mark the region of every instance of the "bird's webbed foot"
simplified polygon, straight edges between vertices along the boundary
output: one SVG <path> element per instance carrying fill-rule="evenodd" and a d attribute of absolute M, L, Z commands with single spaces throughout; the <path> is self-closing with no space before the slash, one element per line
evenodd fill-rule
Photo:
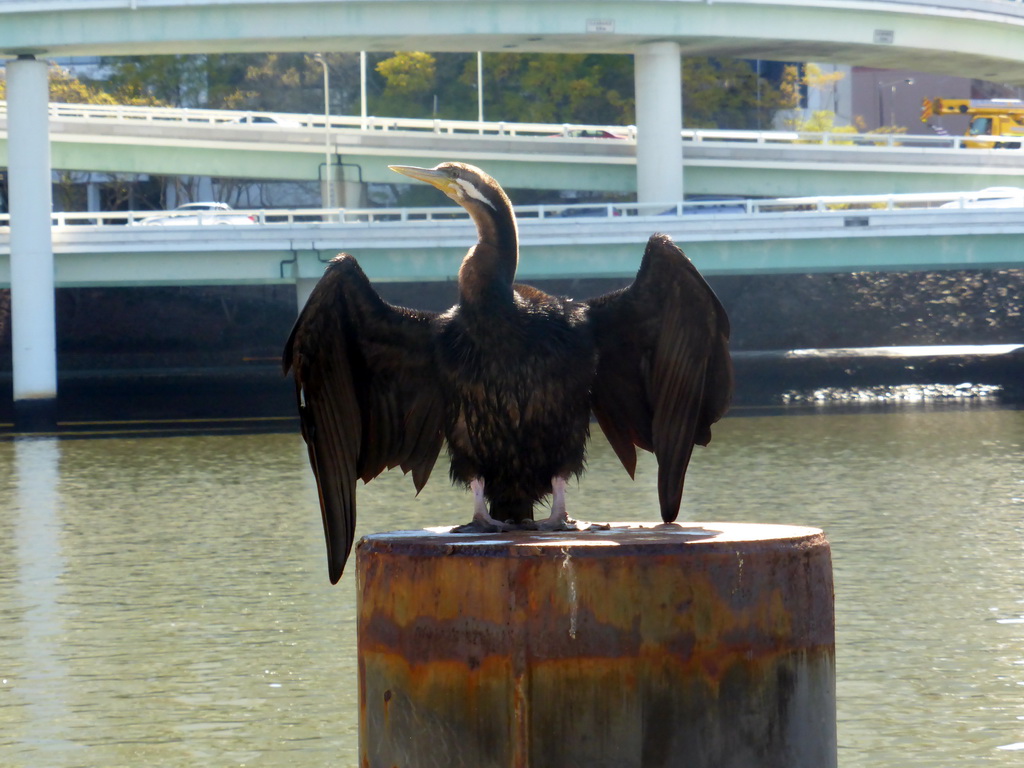
<path fill-rule="evenodd" d="M 610 526 L 606 524 L 594 524 L 575 520 L 567 515 L 565 500 L 566 478 L 557 476 L 552 479 L 552 496 L 551 513 L 547 519 L 534 522 L 529 520 L 531 529 L 550 532 L 573 531 L 586 531 L 609 530 Z"/>
<path fill-rule="evenodd" d="M 475 514 L 473 518 L 469 523 L 456 526 L 451 529 L 451 533 L 492 533 L 505 532 L 519 530 L 519 526 L 499 521 L 489 516 L 485 518 L 478 518 Z"/>
<path fill-rule="evenodd" d="M 484 493 L 484 482 L 482 478 L 476 478 L 469 483 L 474 496 L 474 511 L 472 520 L 468 523 L 451 528 L 453 533 L 494 533 L 518 530 L 518 526 L 503 522 L 495 519 L 488 514 Z"/>

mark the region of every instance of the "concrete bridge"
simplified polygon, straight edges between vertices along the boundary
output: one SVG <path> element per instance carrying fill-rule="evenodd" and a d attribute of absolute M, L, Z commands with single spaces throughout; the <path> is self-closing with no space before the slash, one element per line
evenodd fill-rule
<path fill-rule="evenodd" d="M 325 129 L 331 155 L 340 165 L 333 169 L 333 178 L 344 180 L 347 187 L 364 182 L 395 182 L 389 164 L 433 165 L 449 158 L 480 164 L 510 188 L 581 189 L 624 194 L 637 194 L 637 131 L 635 126 L 564 125 L 368 117 L 331 117 L 329 129 L 322 115 L 98 105 L 49 104 L 52 167 L 80 171 L 214 176 L 223 178 L 313 181 L 324 178 Z M 688 194 L 759 196 L 831 195 L 969 190 L 998 185 L 1024 186 L 1024 151 L 965 149 L 962 136 L 829 133 L 687 129 L 682 130 L 683 166 Z M 0 101 L 0 165 L 7 160 L 6 104 Z M 363 203 L 354 193 L 333 198 L 353 207 Z M 578 138 L 580 134 L 603 132 L 623 137 L 619 139 Z"/>
<path fill-rule="evenodd" d="M 1024 84 L 1024 4 L 1016 0 L 819 0 L 740 0 L 723 4 L 694 0 L 632 0 L 627 3 L 583 0 L 298 0 L 5 0 L 0 3 L 0 55 L 18 57 L 7 66 L 12 309 L 15 414 L 42 414 L 45 422 L 53 417 L 56 394 L 55 333 L 53 319 L 54 257 L 50 234 L 50 180 L 46 56 L 102 54 L 113 55 L 234 51 L 352 51 L 367 50 L 613 52 L 634 54 L 637 127 L 641 140 L 636 147 L 637 197 L 642 204 L 683 199 L 682 107 L 679 56 L 712 54 L 787 60 L 829 61 L 886 68 L 906 68 Z"/>
<path fill-rule="evenodd" d="M 1021 38 L 1024 9 L 1020 0 L 740 0 L 724 3 L 701 0 L 490 0 L 111 0 L 3 0 L 0 4 L 0 51 L 9 56 L 138 55 L 232 51 L 487 51 L 636 53 L 639 47 L 670 41 L 682 55 L 716 55 L 788 61 L 824 61 L 891 69 L 903 68 L 1024 84 Z"/>
<path fill-rule="evenodd" d="M 1024 264 L 1024 208 L 968 208 L 970 195 L 930 194 L 813 197 L 679 204 L 669 207 L 646 204 L 520 206 L 517 210 L 521 241 L 519 279 L 596 277 L 625 278 L 635 275 L 646 239 L 657 230 L 673 236 L 704 274 L 760 274 L 1018 267 Z M 433 208 L 344 210 L 259 210 L 232 212 L 231 221 L 250 215 L 253 225 L 216 225 L 228 220 L 214 213 L 189 226 L 146 225 L 147 213 L 56 213 L 53 237 L 58 287 L 210 284 L 298 284 L 300 304 L 323 271 L 325 261 L 344 250 L 356 256 L 373 281 L 451 281 L 469 245 L 475 240 L 475 227 L 465 212 L 450 204 Z M 4 233 L 0 216 L 0 287 L 10 280 Z"/>

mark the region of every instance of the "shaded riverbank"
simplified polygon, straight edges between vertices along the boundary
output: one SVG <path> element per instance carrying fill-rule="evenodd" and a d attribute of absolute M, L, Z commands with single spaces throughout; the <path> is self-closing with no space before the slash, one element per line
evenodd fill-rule
<path fill-rule="evenodd" d="M 707 278 L 730 315 L 732 351 L 856 348 L 889 345 L 978 345 L 1024 343 L 1024 270 L 957 270 L 944 272 L 728 276 L 711 276 Z M 292 285 L 59 288 L 56 293 L 58 367 L 61 371 L 136 368 L 148 369 L 240 365 L 243 361 L 278 356 L 297 313 L 295 289 Z M 433 311 L 445 311 L 458 298 L 455 281 L 423 283 L 379 283 L 376 287 L 384 298 L 395 304 Z M 556 294 L 582 298 L 600 295 L 630 283 L 630 279 L 579 279 L 537 280 L 537 288 Z M 10 370 L 9 291 L 0 289 L 0 371 Z"/>
<path fill-rule="evenodd" d="M 993 346 L 1024 344 L 1024 270 L 962 270 L 931 273 L 874 273 L 709 277 L 730 315 L 737 376 L 736 408 L 842 400 L 850 391 L 869 399 L 879 387 L 917 386 L 921 397 L 973 397 L 996 388 L 1001 402 L 1024 402 L 1024 354 Z M 215 422 L 220 430 L 295 428 L 291 384 L 280 375 L 279 354 L 297 311 L 294 286 L 286 285 L 161 287 L 58 289 L 57 294 L 59 422 Z M 446 309 L 457 299 L 454 281 L 431 283 L 384 283 L 376 286 L 389 302 L 436 311 Z M 0 290 L 0 431 L 10 431 L 12 420 L 10 363 L 9 292 Z M 630 281 L 585 279 L 537 281 L 538 287 L 553 293 L 579 297 L 601 295 Z M 880 345 L 904 345 L 885 350 Z M 969 349 L 950 345 L 980 345 Z"/>
<path fill-rule="evenodd" d="M 57 420 L 63 433 L 97 434 L 106 431 L 164 434 L 193 432 L 254 432 L 298 429 L 291 378 L 285 378 L 275 358 L 258 358 L 236 366 L 78 370 L 63 371 L 60 376 Z M 856 392 L 910 385 L 919 387 L 922 397 L 970 399 L 994 390 L 996 402 L 1014 405 L 1024 402 L 1024 345 L 993 345 L 974 347 L 923 347 L 734 352 L 736 375 L 735 410 L 840 400 L 837 392 Z M 0 373 L 0 434 L 12 432 L 13 414 L 10 374 Z"/>

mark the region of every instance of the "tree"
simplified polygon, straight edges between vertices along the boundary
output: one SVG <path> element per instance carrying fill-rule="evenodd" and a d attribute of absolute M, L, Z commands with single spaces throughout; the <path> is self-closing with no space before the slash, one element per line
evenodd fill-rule
<path fill-rule="evenodd" d="M 635 102 L 632 57 L 624 55 L 600 54 L 485 54 L 485 113 L 496 119 L 535 122 L 567 122 L 618 125 L 635 123 Z M 689 127 L 756 128 L 769 125 L 776 111 L 794 106 L 799 95 L 792 87 L 788 90 L 759 76 L 747 61 L 733 59 L 687 58 L 682 61 L 684 124 Z M 470 87 L 476 84 L 475 62 L 467 62 L 461 79 Z"/>
<path fill-rule="evenodd" d="M 698 57 L 688 57 L 683 60 L 683 117 L 685 127 L 700 128 L 759 129 L 770 126 L 775 113 L 779 110 L 795 107 L 799 102 L 799 90 L 792 81 L 795 73 L 787 68 L 779 85 L 774 85 L 756 73 L 747 60 Z"/>
<path fill-rule="evenodd" d="M 436 77 L 436 59 L 428 53 L 420 52 L 396 52 L 395 55 L 378 63 L 375 69 L 386 81 L 385 91 L 403 96 L 413 94 L 434 88 Z"/>
<path fill-rule="evenodd" d="M 321 114 L 324 106 L 323 79 L 323 66 L 313 54 L 269 54 L 250 57 L 243 79 L 234 95 L 223 104 L 225 108 Z M 359 97 L 359 56 L 352 53 L 326 53 L 321 55 L 329 73 L 330 113 L 337 115 L 353 114 L 358 111 Z"/>
<path fill-rule="evenodd" d="M 632 123 L 634 108 L 631 61 L 627 56 L 604 54 L 522 54 L 498 53 L 484 55 L 485 96 L 485 113 L 502 120 L 531 122 L 615 124 Z M 462 81 L 468 84 L 476 81 L 475 61 L 463 71 Z"/>
<path fill-rule="evenodd" d="M 377 62 L 373 69 L 379 78 L 374 85 L 373 113 L 380 115 L 401 115 L 411 117 L 426 117 L 434 115 L 434 102 L 441 101 L 437 92 L 437 59 L 427 52 L 396 52 L 392 56 Z"/>
<path fill-rule="evenodd" d="M 181 106 L 317 113 L 323 108 L 322 66 L 310 53 L 132 57 L 106 60 L 113 72 L 109 87 L 130 94 L 147 94 L 173 106 Z M 483 55 L 485 115 L 497 120 L 560 123 L 628 124 L 635 121 L 632 57 L 612 54 L 535 54 L 489 53 Z M 464 53 L 397 52 L 391 55 L 370 53 L 367 84 L 370 114 L 471 119 L 477 114 L 476 55 Z M 683 61 L 684 121 L 690 127 L 758 128 L 770 124 L 775 111 L 795 106 L 799 97 L 799 78 L 776 85 L 754 72 L 749 62 L 733 59 L 687 58 Z M 357 54 L 323 54 L 330 73 L 330 107 L 333 114 L 357 114 L 359 106 L 359 69 Z"/>
<path fill-rule="evenodd" d="M 323 67 L 315 55 L 302 53 L 272 53 L 268 54 L 231 54 L 200 56 L 129 57 L 104 60 L 112 72 L 109 83 L 114 86 L 152 94 L 173 106 L 219 109 L 271 111 L 320 114 L 324 111 Z M 330 78 L 330 111 L 334 115 L 356 114 L 359 106 L 359 55 L 354 53 L 324 53 L 321 58 L 326 62 Z"/>
<path fill-rule="evenodd" d="M 147 95 L 167 105 L 175 107 L 220 107 L 233 97 L 244 80 L 250 55 L 167 55 L 106 58 L 102 60 L 112 72 L 105 86 L 121 92 Z"/>

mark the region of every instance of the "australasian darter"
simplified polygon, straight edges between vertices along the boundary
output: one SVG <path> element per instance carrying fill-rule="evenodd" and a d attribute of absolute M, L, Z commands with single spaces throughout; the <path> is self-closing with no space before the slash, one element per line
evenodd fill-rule
<path fill-rule="evenodd" d="M 449 161 L 431 169 L 392 165 L 394 170 L 437 187 L 470 213 L 478 229 L 478 241 L 467 253 L 458 272 L 459 302 L 443 314 L 391 306 L 378 295 L 353 257 L 343 253 L 331 261 L 300 314 L 284 350 L 284 370 L 293 369 L 302 431 L 317 484 L 327 543 L 330 581 L 337 583 L 353 545 L 356 479 L 366 482 L 392 466 L 412 473 L 417 492 L 426 483 L 445 440 L 448 446 L 451 481 L 470 487 L 474 497 L 473 522 L 454 530 L 503 531 L 526 527 L 562 531 L 574 525 L 565 512 L 566 480 L 583 472 L 591 411 L 630 476 L 636 471 L 636 446 L 654 452 L 658 462 L 658 488 L 662 520 L 676 520 L 693 445 L 709 443 L 711 426 L 727 411 L 732 388 L 728 319 L 722 305 L 688 258 L 665 234 L 650 237 L 636 279 L 629 287 L 586 301 L 557 297 L 515 282 L 519 236 L 511 203 L 497 182 L 477 167 Z M 534 504 L 551 494 L 550 517 L 533 523 Z"/>

